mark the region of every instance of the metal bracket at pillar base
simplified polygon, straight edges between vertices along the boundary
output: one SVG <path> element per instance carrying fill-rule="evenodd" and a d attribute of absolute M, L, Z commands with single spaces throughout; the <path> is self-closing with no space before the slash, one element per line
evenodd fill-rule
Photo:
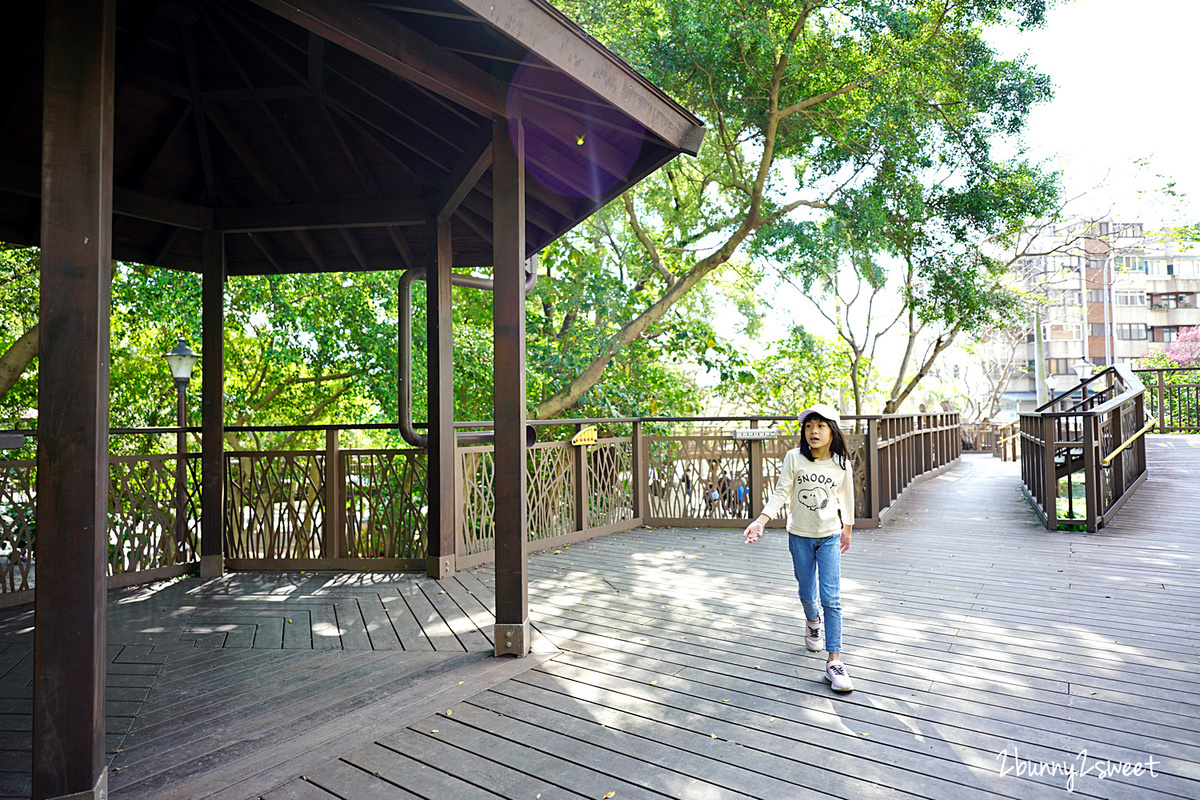
<path fill-rule="evenodd" d="M 528 618 L 520 624 L 495 624 L 494 629 L 495 656 L 507 655 L 514 655 L 518 657 L 523 657 L 529 654 L 530 628 Z"/>
<path fill-rule="evenodd" d="M 108 800 L 108 770 L 106 766 L 102 771 L 100 776 L 95 786 L 90 790 L 64 795 L 55 796 L 46 800 Z"/>
<path fill-rule="evenodd" d="M 454 574 L 456 570 L 456 556 L 453 554 L 438 557 L 436 556 L 427 556 L 427 577 L 438 579 L 448 578 Z"/>
<path fill-rule="evenodd" d="M 200 562 L 200 576 L 203 578 L 219 577 L 225 574 L 225 568 L 224 557 L 221 555 L 213 555 L 209 556 L 202 556 Z"/>

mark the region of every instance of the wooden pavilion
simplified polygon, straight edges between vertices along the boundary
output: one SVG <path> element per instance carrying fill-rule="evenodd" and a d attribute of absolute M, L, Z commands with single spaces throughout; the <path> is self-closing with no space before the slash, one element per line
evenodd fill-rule
<path fill-rule="evenodd" d="M 44 0 L 0 6 L 0 241 L 41 246 L 36 614 L 33 797 L 105 797 L 105 583 L 108 408 L 109 286 L 113 258 L 203 275 L 202 573 L 222 573 L 223 292 L 228 275 L 423 268 L 428 276 L 430 574 L 454 572 L 450 503 L 453 432 L 450 289 L 452 267 L 490 266 L 494 268 L 496 501 L 496 653 L 527 653 L 529 633 L 524 538 L 524 272 L 527 259 L 612 198 L 680 153 L 696 153 L 704 132 L 701 123 L 542 0 Z"/>

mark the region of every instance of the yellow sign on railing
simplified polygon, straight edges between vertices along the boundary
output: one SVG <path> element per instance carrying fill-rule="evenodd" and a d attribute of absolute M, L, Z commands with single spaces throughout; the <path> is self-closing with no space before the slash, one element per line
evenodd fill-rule
<path fill-rule="evenodd" d="M 583 446 L 596 444 L 598 437 L 596 426 L 586 426 L 576 433 L 571 440 L 571 444 L 575 446 Z"/>

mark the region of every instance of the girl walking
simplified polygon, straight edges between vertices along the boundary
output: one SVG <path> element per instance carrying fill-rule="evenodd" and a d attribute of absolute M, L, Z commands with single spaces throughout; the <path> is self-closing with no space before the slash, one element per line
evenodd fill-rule
<path fill-rule="evenodd" d="M 826 678 L 836 692 L 853 691 L 853 685 L 840 659 L 842 627 L 840 595 L 840 556 L 849 549 L 854 521 L 853 475 L 838 413 L 828 405 L 817 404 L 799 415 L 803 435 L 800 446 L 786 453 L 777 486 L 762 512 L 744 531 L 745 543 L 753 543 L 763 535 L 765 523 L 778 515 L 786 501 L 788 505 L 787 527 L 789 546 L 806 620 L 805 644 L 810 651 L 821 651 L 822 610 L 825 628 Z"/>

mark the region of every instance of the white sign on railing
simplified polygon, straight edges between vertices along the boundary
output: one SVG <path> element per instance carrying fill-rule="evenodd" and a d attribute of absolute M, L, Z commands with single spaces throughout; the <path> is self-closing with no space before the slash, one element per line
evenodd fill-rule
<path fill-rule="evenodd" d="M 745 441 L 773 439 L 777 437 L 777 430 L 773 428 L 764 428 L 762 429 L 755 428 L 751 429 L 738 429 L 733 431 L 732 438 L 736 441 Z"/>

